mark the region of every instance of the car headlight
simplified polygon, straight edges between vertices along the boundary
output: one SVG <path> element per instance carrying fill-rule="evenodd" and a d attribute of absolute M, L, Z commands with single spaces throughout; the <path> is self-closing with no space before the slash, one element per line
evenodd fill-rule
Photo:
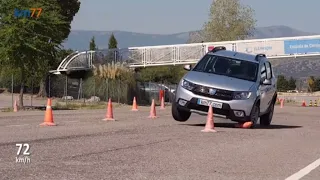
<path fill-rule="evenodd" d="M 244 91 L 246 92 L 234 92 L 233 97 L 234 100 L 242 100 L 249 99 L 251 95 L 251 92 Z"/>
<path fill-rule="evenodd" d="M 195 84 L 192 83 L 183 79 L 182 82 L 182 87 L 186 89 L 191 91 L 192 90 L 195 88 Z"/>

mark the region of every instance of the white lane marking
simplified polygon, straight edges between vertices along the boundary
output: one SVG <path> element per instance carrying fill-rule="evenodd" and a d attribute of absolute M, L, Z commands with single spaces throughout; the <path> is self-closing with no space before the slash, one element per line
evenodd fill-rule
<path fill-rule="evenodd" d="M 8 125 L 4 127 L 13 127 L 26 126 L 31 125 L 29 124 L 20 124 L 16 125 Z"/>
<path fill-rule="evenodd" d="M 312 163 L 307 166 L 296 173 L 285 179 L 286 180 L 298 180 L 310 173 L 311 171 L 315 169 L 319 166 L 320 166 L 320 158 L 318 159 Z"/>

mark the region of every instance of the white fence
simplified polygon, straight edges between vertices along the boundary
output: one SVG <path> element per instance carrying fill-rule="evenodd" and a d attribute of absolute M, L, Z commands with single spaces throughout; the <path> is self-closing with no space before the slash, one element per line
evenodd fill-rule
<path fill-rule="evenodd" d="M 257 39 L 253 40 L 245 40 L 221 42 L 198 43 L 156 46 L 132 47 L 121 49 L 90 51 L 81 52 L 65 61 L 71 61 L 69 62 L 64 62 L 64 66 L 60 66 L 58 70 L 62 71 L 71 68 L 80 68 L 80 65 L 85 68 L 90 68 L 92 64 L 104 62 L 112 60 L 113 61 L 125 61 L 130 64 L 131 67 L 143 67 L 150 66 L 171 65 L 192 63 L 196 63 L 199 59 L 212 48 L 218 46 L 224 46 L 229 50 L 254 54 L 261 53 L 265 53 L 270 58 L 277 58 L 301 56 L 309 56 L 320 55 L 320 35 L 314 36 L 306 36 L 283 38 Z"/>

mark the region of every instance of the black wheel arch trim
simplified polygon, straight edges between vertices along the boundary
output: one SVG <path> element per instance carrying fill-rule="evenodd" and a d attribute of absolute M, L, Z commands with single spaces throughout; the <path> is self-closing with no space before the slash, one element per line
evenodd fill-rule
<path fill-rule="evenodd" d="M 255 101 L 252 107 L 249 115 L 247 116 L 250 116 L 252 114 L 253 108 L 258 102 L 259 100 L 260 102 L 260 96 L 258 96 Z M 258 111 L 260 112 L 260 110 Z M 260 117 L 260 113 L 259 114 Z M 259 105 L 260 107 L 260 104 Z"/>
<path fill-rule="evenodd" d="M 273 101 L 276 102 L 277 98 L 277 94 L 278 96 L 277 92 L 275 92 L 273 97 Z"/>
<path fill-rule="evenodd" d="M 260 96 L 258 96 L 255 101 L 253 105 L 256 105 L 259 100 L 260 102 L 261 97 L 260 99 Z M 260 104 L 259 105 L 260 107 Z"/>
<path fill-rule="evenodd" d="M 272 99 L 268 105 L 269 105 L 268 108 L 268 110 L 263 114 L 266 114 L 270 112 L 271 110 L 271 105 L 275 103 L 277 98 L 277 92 L 275 92 Z"/>

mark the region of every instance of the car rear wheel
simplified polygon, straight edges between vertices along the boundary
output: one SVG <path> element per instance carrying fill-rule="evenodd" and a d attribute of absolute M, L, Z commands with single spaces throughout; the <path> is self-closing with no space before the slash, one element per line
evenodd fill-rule
<path fill-rule="evenodd" d="M 260 124 L 264 126 L 269 126 L 271 123 L 273 116 L 274 111 L 275 101 L 270 105 L 270 109 L 268 113 L 263 115 L 263 116 L 260 117 Z"/>
<path fill-rule="evenodd" d="M 172 104 L 172 115 L 175 120 L 180 122 L 184 122 L 188 120 L 190 118 L 191 114 L 191 112 L 185 111 L 178 108 L 176 103 L 174 101 Z"/>

